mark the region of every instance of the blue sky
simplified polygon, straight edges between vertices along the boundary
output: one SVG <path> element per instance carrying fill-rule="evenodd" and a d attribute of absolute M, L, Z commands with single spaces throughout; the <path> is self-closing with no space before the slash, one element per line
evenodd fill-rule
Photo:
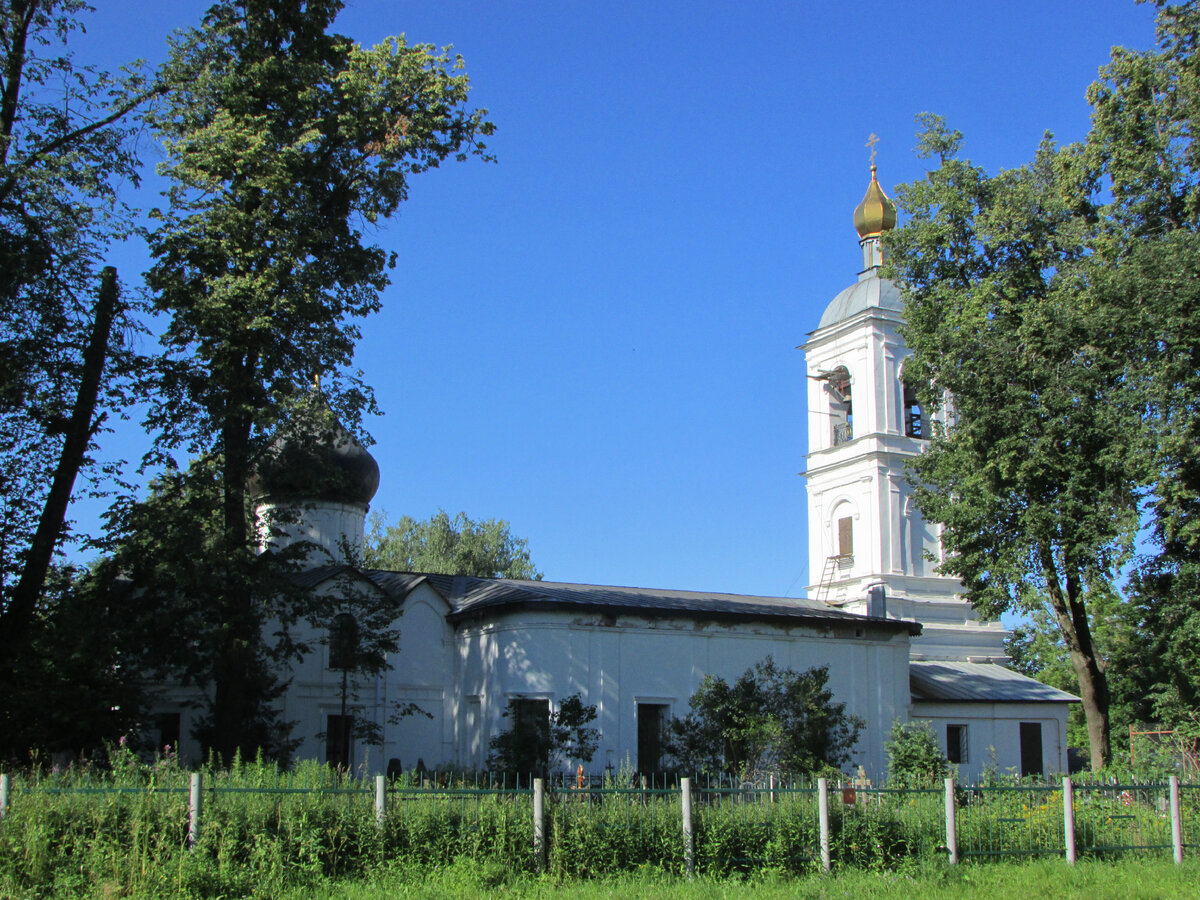
<path fill-rule="evenodd" d="M 509 520 L 548 579 L 800 597 L 808 580 L 803 470 L 806 441 L 803 359 L 798 349 L 833 295 L 854 280 L 861 259 L 850 217 L 868 182 L 867 135 L 877 133 L 879 174 L 886 190 L 925 173 L 914 153 L 916 113 L 936 111 L 965 134 L 966 156 L 992 170 L 1028 161 L 1045 129 L 1063 141 L 1081 139 L 1089 124 L 1085 92 L 1114 44 L 1147 49 L 1153 42 L 1153 9 L 1122 0 L 962 2 L 484 2 L 357 0 L 338 19 L 337 29 L 366 44 L 403 32 L 411 43 L 453 44 L 473 81 L 473 102 L 488 109 L 499 130 L 490 143 L 498 164 L 452 164 L 413 180 L 410 201 L 373 238 L 400 256 L 381 314 L 366 322 L 357 360 L 386 415 L 367 422 L 383 477 L 373 508 L 422 518 L 440 509 Z M 78 57 L 110 68 L 135 58 L 161 60 L 169 31 L 199 22 L 204 2 L 116 0 L 89 17 Z M 104 439 L 105 455 L 137 458 L 148 440 L 130 426 Z M 123 279 L 135 286 L 146 261 L 138 247 L 113 251 Z M 80 526 L 92 525 L 93 507 L 77 509 Z M 142 157 L 152 166 L 158 151 L 147 138 Z"/>

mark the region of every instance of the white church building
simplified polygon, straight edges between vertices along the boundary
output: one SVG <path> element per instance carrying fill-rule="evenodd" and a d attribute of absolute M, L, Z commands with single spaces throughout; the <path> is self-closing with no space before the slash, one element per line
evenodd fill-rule
<path fill-rule="evenodd" d="M 526 715 L 543 716 L 574 693 L 596 708 L 600 744 L 592 768 L 662 769 L 664 722 L 688 712 L 690 698 L 707 674 L 732 680 L 768 656 L 796 671 L 826 665 L 834 698 L 866 723 L 852 757 L 875 780 L 886 772 L 885 742 L 894 721 L 926 720 L 964 780 L 991 766 L 1021 774 L 1066 771 L 1066 713 L 1076 698 L 1005 668 L 1002 626 L 980 621 L 955 580 L 938 574 L 939 532 L 915 508 L 904 464 L 923 447 L 931 427 L 904 382 L 901 295 L 879 275 L 881 234 L 896 224 L 895 209 L 880 187 L 872 165 L 870 185 L 854 216 L 864 263 L 856 281 L 835 297 L 804 344 L 808 416 L 807 470 L 810 584 L 806 599 L 362 570 L 345 562 L 345 547 L 362 546 L 366 512 L 380 480 L 376 460 L 344 432 L 319 452 L 325 464 L 339 469 L 338 491 L 305 490 L 305 473 L 258 484 L 260 523 L 279 505 L 301 508 L 301 521 L 264 540 L 264 549 L 303 540 L 314 546 L 303 582 L 334 606 L 351 591 L 381 592 L 401 605 L 400 646 L 387 672 L 357 686 L 359 715 L 374 719 L 383 736 L 382 746 L 355 745 L 350 734 L 335 640 L 293 668 L 282 712 L 302 742 L 297 754 L 381 772 L 389 765 L 483 769 L 490 739 L 511 724 L 502 715 L 513 700 Z M 182 704 L 164 711 L 187 754 L 192 711 Z M 389 722 L 389 711 L 412 703 L 426 713 Z"/>

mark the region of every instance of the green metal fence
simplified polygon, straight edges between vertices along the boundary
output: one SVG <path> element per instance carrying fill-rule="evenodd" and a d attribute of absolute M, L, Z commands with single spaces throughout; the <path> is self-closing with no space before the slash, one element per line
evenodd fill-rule
<path fill-rule="evenodd" d="M 316 783 L 281 774 L 249 784 L 220 776 L 188 783 L 181 772 L 173 780 L 134 786 L 89 778 L 66 783 L 0 779 L 0 832 L 23 807 L 65 824 L 81 819 L 98 834 L 133 818 L 161 832 L 166 842 L 190 846 L 220 841 L 252 843 L 255 835 L 269 834 L 289 847 L 319 846 L 323 864 L 345 844 L 345 859 L 359 859 L 363 853 L 415 855 L 432 864 L 464 857 L 498 860 L 517 868 L 546 868 L 566 876 L 589 876 L 645 866 L 718 875 L 764 868 L 799 872 L 825 866 L 891 867 L 910 857 L 995 860 L 1041 856 L 1067 857 L 1195 853 L 1200 843 L 1200 784 L 1175 785 L 1176 804 L 1169 784 L 1068 782 L 902 789 L 767 780 L 753 783 L 716 779 L 689 780 L 689 803 L 684 803 L 679 780 L 620 787 L 612 778 L 567 779 L 523 787 L 486 778 L 442 784 L 440 779 L 358 780 L 332 774 Z"/>

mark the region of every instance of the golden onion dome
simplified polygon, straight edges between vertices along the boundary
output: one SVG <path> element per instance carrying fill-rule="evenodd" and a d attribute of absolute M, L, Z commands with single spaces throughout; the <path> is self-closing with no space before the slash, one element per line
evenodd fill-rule
<path fill-rule="evenodd" d="M 895 226 L 897 222 L 896 207 L 880 187 L 876 174 L 876 165 L 871 163 L 871 180 L 863 199 L 854 212 L 854 225 L 861 239 L 876 237 Z"/>

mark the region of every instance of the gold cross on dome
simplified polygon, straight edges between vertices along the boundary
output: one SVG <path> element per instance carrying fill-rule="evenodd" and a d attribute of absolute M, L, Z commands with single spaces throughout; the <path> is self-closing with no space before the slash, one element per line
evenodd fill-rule
<path fill-rule="evenodd" d="M 875 164 L 876 152 L 875 144 L 880 140 L 874 133 L 871 133 L 865 145 L 870 148 L 870 162 L 872 166 Z"/>

